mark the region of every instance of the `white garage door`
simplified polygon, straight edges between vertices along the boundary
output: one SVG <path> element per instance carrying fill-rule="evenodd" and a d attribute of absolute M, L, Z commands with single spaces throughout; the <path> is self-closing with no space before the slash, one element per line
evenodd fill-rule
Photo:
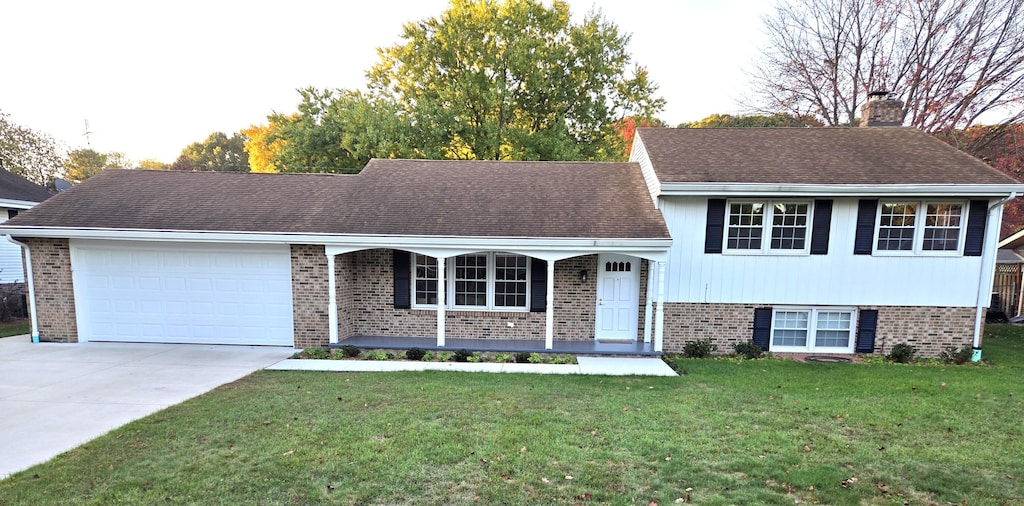
<path fill-rule="evenodd" d="M 262 345 L 293 345 L 293 324 L 290 253 L 287 246 L 217 245 L 170 243 L 127 243 L 111 241 L 71 241 L 71 254 L 79 341 L 105 341 Z"/>

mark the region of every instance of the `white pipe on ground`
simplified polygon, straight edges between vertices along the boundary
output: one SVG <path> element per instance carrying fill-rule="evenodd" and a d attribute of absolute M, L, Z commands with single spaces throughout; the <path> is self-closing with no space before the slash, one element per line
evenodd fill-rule
<path fill-rule="evenodd" d="M 994 234 L 996 240 L 986 239 L 988 245 L 983 246 L 982 264 L 982 271 L 979 276 L 976 304 L 975 324 L 974 328 L 972 361 L 977 362 L 981 360 L 982 316 L 984 310 L 988 305 L 983 297 L 991 292 L 995 271 L 995 257 L 1000 227 L 1001 209 L 1004 204 L 1017 196 L 1017 192 L 1011 192 L 1009 196 L 988 207 L 986 230 L 989 234 Z M 984 275 L 987 269 L 988 276 Z"/>

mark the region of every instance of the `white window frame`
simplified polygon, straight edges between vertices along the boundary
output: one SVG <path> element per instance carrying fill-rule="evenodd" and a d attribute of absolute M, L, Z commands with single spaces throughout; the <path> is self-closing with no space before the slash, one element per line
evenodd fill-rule
<path fill-rule="evenodd" d="M 447 257 L 445 267 L 445 308 L 451 310 L 505 312 L 529 312 L 531 305 L 531 257 L 517 253 L 501 252 L 475 252 L 468 255 L 485 255 L 487 264 L 486 279 L 486 298 L 487 304 L 482 306 L 474 305 L 455 305 L 455 267 L 456 257 Z M 525 306 L 495 306 L 496 266 L 495 258 L 499 255 L 520 256 L 526 258 L 526 299 Z M 415 254 L 411 262 L 410 293 L 413 309 L 437 309 L 437 304 L 417 304 L 416 287 L 417 280 Z M 436 258 L 425 255 L 429 258 L 436 260 Z"/>
<path fill-rule="evenodd" d="M 722 254 L 743 255 L 809 255 L 813 222 L 813 200 L 786 199 L 770 200 L 748 199 L 738 199 L 734 200 L 727 200 L 722 243 Z M 772 231 L 776 204 L 807 205 L 807 221 L 805 227 L 804 247 L 800 249 L 775 249 L 771 248 Z M 761 249 L 738 249 L 729 247 L 729 239 L 730 221 L 732 214 L 732 208 L 733 204 L 762 204 L 764 209 L 761 236 Z"/>
<path fill-rule="evenodd" d="M 872 248 L 873 254 L 881 256 L 906 256 L 913 255 L 936 256 L 962 256 L 964 251 L 969 210 L 969 202 L 957 200 L 921 200 L 906 199 L 902 200 L 884 200 L 879 202 L 876 211 L 874 231 L 872 239 Z M 882 209 L 887 205 L 912 204 L 917 206 L 914 223 L 912 246 L 911 250 L 884 250 L 878 249 L 878 242 L 881 229 Z M 926 227 L 927 209 L 928 205 L 959 205 L 961 209 L 957 248 L 953 250 L 925 250 L 923 245 Z"/>
<path fill-rule="evenodd" d="M 769 337 L 769 350 L 773 352 L 790 353 L 816 353 L 853 354 L 856 346 L 857 335 L 858 313 L 857 309 L 852 307 L 808 306 L 777 306 L 772 308 L 772 322 Z M 850 338 L 848 347 L 821 347 L 815 346 L 816 334 L 818 330 L 830 330 L 817 328 L 819 313 L 831 313 L 833 312 L 850 313 Z M 778 346 L 774 345 L 777 316 L 781 312 L 808 312 L 808 327 L 807 342 L 805 346 Z"/>

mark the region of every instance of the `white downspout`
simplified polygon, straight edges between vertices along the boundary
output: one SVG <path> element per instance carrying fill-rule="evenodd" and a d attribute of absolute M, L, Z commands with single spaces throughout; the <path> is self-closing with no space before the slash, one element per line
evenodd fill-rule
<path fill-rule="evenodd" d="M 25 273 L 29 294 L 30 315 L 31 323 L 31 339 L 33 343 L 40 343 L 39 331 L 34 285 L 34 277 L 32 269 L 31 252 L 27 245 L 16 240 L 12 236 L 5 236 L 8 241 L 21 247 L 25 255 Z"/>
<path fill-rule="evenodd" d="M 977 293 L 975 323 L 974 329 L 972 361 L 978 363 L 981 359 L 982 317 L 983 311 L 991 302 L 984 296 L 991 293 L 991 288 L 994 281 L 995 269 L 994 255 L 998 242 L 999 230 L 1002 213 L 1002 206 L 1007 202 L 1015 198 L 1017 193 L 1012 191 L 1009 196 L 988 207 L 986 230 L 994 240 L 987 240 L 991 245 L 983 245 L 982 270 L 979 280 Z"/>

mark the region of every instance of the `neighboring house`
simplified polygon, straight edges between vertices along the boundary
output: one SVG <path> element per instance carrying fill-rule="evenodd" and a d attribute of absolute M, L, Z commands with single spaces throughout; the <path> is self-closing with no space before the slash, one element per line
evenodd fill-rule
<path fill-rule="evenodd" d="M 620 342 L 644 351 L 680 351 L 686 341 L 710 338 L 726 353 L 734 343 L 751 340 L 774 352 L 832 353 L 887 352 L 895 343 L 908 342 L 930 356 L 949 346 L 977 345 L 992 278 L 1002 202 L 1024 186 L 924 133 L 902 128 L 638 130 L 630 163 L 373 160 L 359 175 L 199 173 L 107 170 L 0 227 L 27 245 L 35 281 L 35 335 L 46 341 L 139 341 L 323 346 L 369 336 L 450 346 L 445 339 L 526 340 L 557 350 L 557 343 Z"/>
<path fill-rule="evenodd" d="M 992 309 L 1000 311 L 1007 317 L 1014 317 L 1024 313 L 1024 300 L 1021 296 L 1024 285 L 1024 231 L 1020 231 L 1000 241 L 997 252 L 996 269 L 992 287 Z"/>
<path fill-rule="evenodd" d="M 21 176 L 5 170 L 0 170 L 0 224 L 52 196 L 45 188 L 30 181 Z M 20 284 L 25 282 L 25 272 L 22 260 L 21 247 L 6 240 L 0 240 L 0 287 L 13 284 Z"/>

